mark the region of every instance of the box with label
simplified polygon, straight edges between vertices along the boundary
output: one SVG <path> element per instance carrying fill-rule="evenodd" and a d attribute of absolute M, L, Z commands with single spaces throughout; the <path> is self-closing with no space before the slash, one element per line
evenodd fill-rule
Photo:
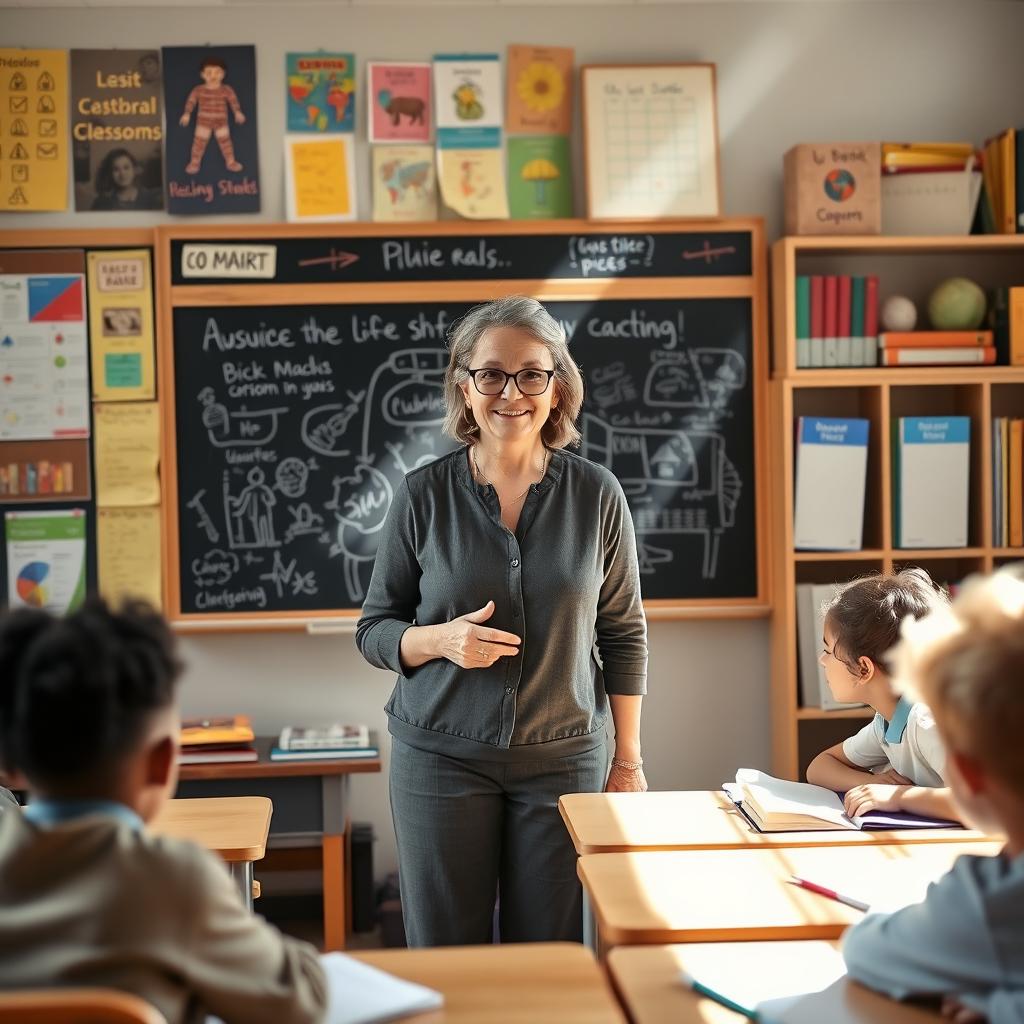
<path fill-rule="evenodd" d="M 784 159 L 785 231 L 788 235 L 840 234 L 878 235 L 881 231 L 881 143 L 839 143 L 798 144 L 786 152 Z"/>

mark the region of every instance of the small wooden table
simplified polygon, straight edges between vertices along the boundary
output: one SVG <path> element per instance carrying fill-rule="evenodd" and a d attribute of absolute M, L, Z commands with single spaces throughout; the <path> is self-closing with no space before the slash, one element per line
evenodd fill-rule
<path fill-rule="evenodd" d="M 695 993 L 679 979 L 684 968 L 691 976 L 745 1006 L 743 998 L 735 998 L 745 990 L 791 995 L 807 992 L 780 1019 L 788 1024 L 931 1024 L 940 1019 L 938 1012 L 909 1006 L 869 990 L 845 977 L 833 980 L 843 970 L 837 942 L 814 941 L 754 942 L 619 947 L 608 953 L 607 966 L 614 987 L 633 1024 L 739 1024 L 743 1016 Z"/>
<path fill-rule="evenodd" d="M 226 863 L 241 891 L 246 904 L 251 910 L 253 903 L 253 862 L 264 858 L 273 808 L 271 801 L 265 797 L 242 796 L 221 798 L 179 799 L 168 801 L 148 827 L 153 834 L 196 842 L 220 856 Z"/>
<path fill-rule="evenodd" d="M 422 984 L 444 993 L 445 1004 L 443 1010 L 402 1018 L 420 1024 L 616 1024 L 624 1024 L 625 1019 L 612 994 L 608 981 L 590 952 L 576 943 L 532 943 L 524 944 L 362 952 L 354 954 L 357 959 L 409 981 Z"/>
<path fill-rule="evenodd" d="M 178 796 L 265 796 L 273 801 L 274 813 L 268 844 L 270 848 L 321 846 L 324 912 L 324 950 L 344 950 L 348 912 L 346 880 L 349 871 L 348 842 L 348 804 L 350 775 L 381 772 L 381 759 L 293 761 L 275 762 L 269 760 L 270 749 L 276 741 L 276 737 L 259 737 L 256 742 L 259 758 L 256 762 L 192 765 L 181 765 Z"/>
<path fill-rule="evenodd" d="M 942 876 L 961 854 L 992 855 L 1000 850 L 1002 843 L 942 843 L 910 846 L 834 847 L 775 850 L 652 852 L 587 855 L 579 859 L 578 872 L 593 909 L 597 927 L 596 946 L 600 951 L 615 945 L 796 939 L 834 939 L 864 915 L 858 910 L 792 885 L 793 874 L 880 905 L 894 905 L 922 898 L 929 882 Z"/>

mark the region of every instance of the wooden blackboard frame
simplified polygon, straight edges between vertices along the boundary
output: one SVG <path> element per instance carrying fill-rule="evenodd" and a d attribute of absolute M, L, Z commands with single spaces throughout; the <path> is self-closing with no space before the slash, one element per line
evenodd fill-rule
<path fill-rule="evenodd" d="M 182 611 L 179 542 L 173 319 L 175 309 L 186 307 L 247 306 L 298 306 L 324 304 L 407 302 L 411 300 L 483 302 L 505 294 L 524 293 L 542 300 L 744 298 L 751 300 L 753 423 L 767 423 L 766 395 L 768 368 L 767 297 L 767 255 L 762 218 L 722 218 L 713 220 L 619 221 L 602 222 L 574 219 L 528 222 L 449 223 L 316 225 L 276 224 L 173 226 L 156 228 L 155 277 L 157 284 L 157 359 L 161 402 L 165 612 L 178 628 L 191 631 L 269 629 L 325 631 L 350 629 L 359 613 L 354 609 L 294 612 L 192 613 Z M 175 283 L 171 254 L 176 242 L 240 244 L 257 240 L 376 238 L 444 238 L 452 236 L 557 235 L 566 237 L 593 234 L 715 234 L 732 231 L 749 234 L 750 271 L 749 275 L 561 279 L 510 279 L 336 283 Z M 758 591 L 753 598 L 654 599 L 644 602 L 649 619 L 714 619 L 766 617 L 769 613 L 767 431 L 755 428 L 752 443 L 754 462 L 754 507 Z M 716 254 L 706 245 L 693 257 L 710 263 Z"/>

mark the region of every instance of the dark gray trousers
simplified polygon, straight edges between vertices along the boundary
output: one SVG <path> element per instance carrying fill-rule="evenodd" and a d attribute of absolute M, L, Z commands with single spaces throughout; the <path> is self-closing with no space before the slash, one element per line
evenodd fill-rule
<path fill-rule="evenodd" d="M 556 806 L 560 794 L 602 791 L 607 773 L 607 749 L 604 743 L 592 750 L 564 758 L 530 762 L 499 762 L 459 759 L 414 748 L 393 738 L 390 766 L 389 789 L 397 842 L 402 909 L 409 947 L 492 943 L 495 899 L 500 894 L 499 932 L 503 942 L 548 941 L 582 941 L 582 894 L 576 871 L 576 853 Z"/>

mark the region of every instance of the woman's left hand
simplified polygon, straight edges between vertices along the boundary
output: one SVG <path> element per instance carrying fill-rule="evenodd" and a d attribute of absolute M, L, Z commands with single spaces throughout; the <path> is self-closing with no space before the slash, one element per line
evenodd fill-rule
<path fill-rule="evenodd" d="M 605 792 L 646 792 L 648 787 L 641 764 L 636 767 L 627 767 L 613 759 L 611 767 L 605 788 Z"/>

